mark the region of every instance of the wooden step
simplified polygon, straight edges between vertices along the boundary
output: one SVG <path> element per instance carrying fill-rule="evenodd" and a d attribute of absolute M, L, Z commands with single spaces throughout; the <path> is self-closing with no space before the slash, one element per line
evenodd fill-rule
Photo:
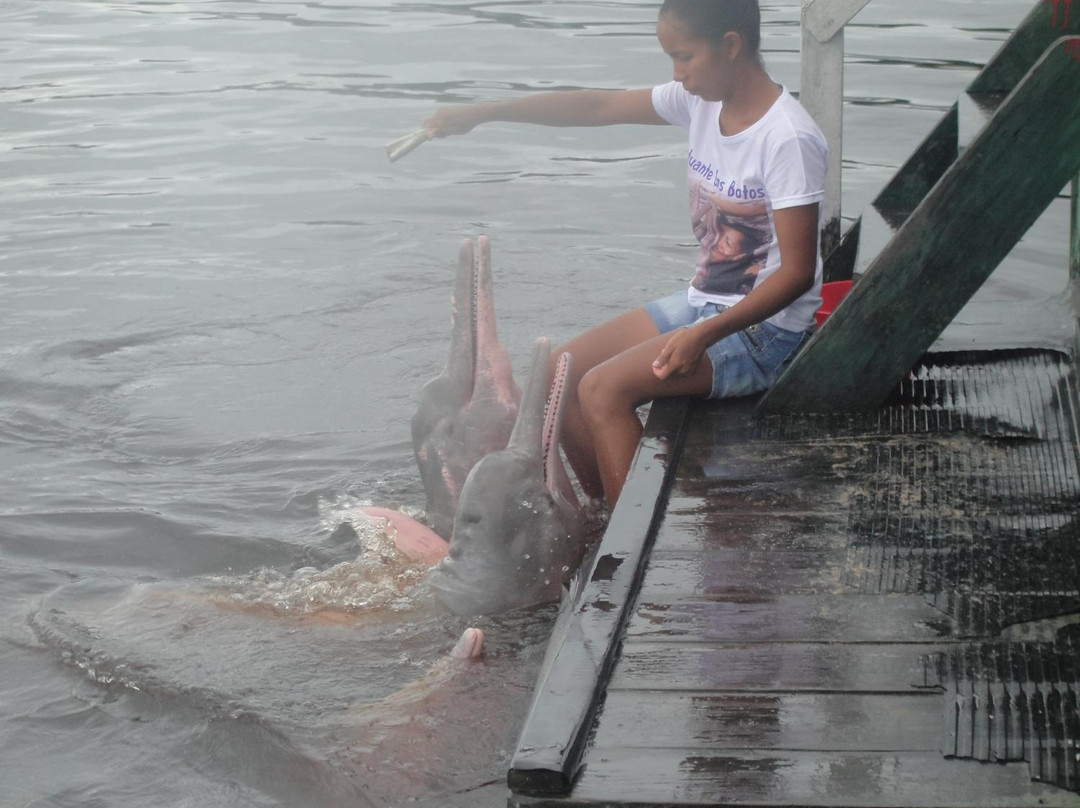
<path fill-rule="evenodd" d="M 1004 98 L 1003 94 L 981 94 L 976 97 L 963 92 L 957 102 L 906 162 L 870 206 L 865 209 L 859 221 L 858 244 L 852 276 L 863 275 L 914 210 L 959 157 L 990 121 Z"/>
<path fill-rule="evenodd" d="M 957 158 L 961 155 L 990 122 L 1001 103 L 1003 96 L 999 94 L 983 94 L 975 96 L 965 92 L 960 95 L 957 103 L 958 119 Z"/>
<path fill-rule="evenodd" d="M 864 211 L 860 219 L 860 224 L 858 248 L 853 277 L 859 277 L 866 273 L 874 262 L 892 240 L 903 221 L 903 217 L 895 225 L 887 219 L 875 205 L 870 205 Z"/>
<path fill-rule="evenodd" d="M 958 107 L 954 104 L 893 177 L 874 201 L 876 207 L 889 213 L 890 220 L 894 221 L 898 218 L 906 219 L 955 161 L 958 154 Z"/>

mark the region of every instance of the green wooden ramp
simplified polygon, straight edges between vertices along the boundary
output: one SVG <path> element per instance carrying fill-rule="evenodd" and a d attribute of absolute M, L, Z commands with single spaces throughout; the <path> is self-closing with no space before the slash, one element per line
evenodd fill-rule
<path fill-rule="evenodd" d="M 868 410 L 880 406 L 1063 188 L 1080 173 L 1080 8 L 1067 18 L 1065 3 L 1038 2 L 1033 11 L 827 258 L 826 280 L 855 276 L 856 286 L 760 403 L 761 412 L 834 412 Z M 1072 249 L 1073 277 L 1077 277 L 1080 214 L 1074 192 Z"/>

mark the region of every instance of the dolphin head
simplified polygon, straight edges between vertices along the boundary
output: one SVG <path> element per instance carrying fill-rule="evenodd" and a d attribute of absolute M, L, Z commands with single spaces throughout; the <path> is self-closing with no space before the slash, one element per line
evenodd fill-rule
<path fill-rule="evenodd" d="M 521 395 L 513 380 L 510 360 L 496 333 L 489 240 L 480 236 L 475 249 L 472 240 L 466 239 L 461 248 L 455 286 L 452 297 L 452 336 L 448 360 L 442 374 L 429 382 L 421 391 L 418 410 L 412 419 L 412 442 L 426 496 L 428 518 L 436 532 L 443 537 L 450 537 L 459 497 L 467 475 L 479 459 L 492 451 L 505 447 L 515 422 Z"/>
<path fill-rule="evenodd" d="M 449 553 L 432 574 L 432 583 L 441 600 L 454 612 L 465 615 L 498 613 L 519 607 L 557 600 L 563 584 L 578 568 L 586 548 L 584 518 L 558 451 L 563 402 L 571 357 L 561 356 L 548 394 L 547 377 L 551 343 L 542 338 L 535 343 L 526 391 L 508 446 L 481 459 L 469 475 L 460 496 Z"/>

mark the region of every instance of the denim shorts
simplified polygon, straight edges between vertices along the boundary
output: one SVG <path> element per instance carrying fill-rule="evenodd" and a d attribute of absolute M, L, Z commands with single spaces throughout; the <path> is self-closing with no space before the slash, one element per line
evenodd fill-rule
<path fill-rule="evenodd" d="M 809 337 L 811 333 L 789 331 L 766 322 L 762 322 L 729 336 L 710 346 L 706 351 L 713 369 L 712 387 L 708 398 L 721 398 L 749 395 L 763 391 L 773 384 L 785 366 Z M 663 334 L 714 316 L 729 307 L 720 304 L 708 303 L 701 307 L 691 306 L 687 301 L 687 291 L 681 290 L 666 297 L 645 304 L 644 308 L 658 329 Z"/>

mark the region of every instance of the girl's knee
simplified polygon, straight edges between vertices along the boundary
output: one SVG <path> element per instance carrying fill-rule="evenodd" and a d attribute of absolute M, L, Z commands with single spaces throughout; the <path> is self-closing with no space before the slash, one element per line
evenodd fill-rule
<path fill-rule="evenodd" d="M 583 411 L 589 420 L 596 420 L 603 419 L 620 408 L 620 398 L 616 381 L 608 371 L 602 366 L 598 366 L 585 373 L 578 385 L 577 391 L 579 400 Z"/>

